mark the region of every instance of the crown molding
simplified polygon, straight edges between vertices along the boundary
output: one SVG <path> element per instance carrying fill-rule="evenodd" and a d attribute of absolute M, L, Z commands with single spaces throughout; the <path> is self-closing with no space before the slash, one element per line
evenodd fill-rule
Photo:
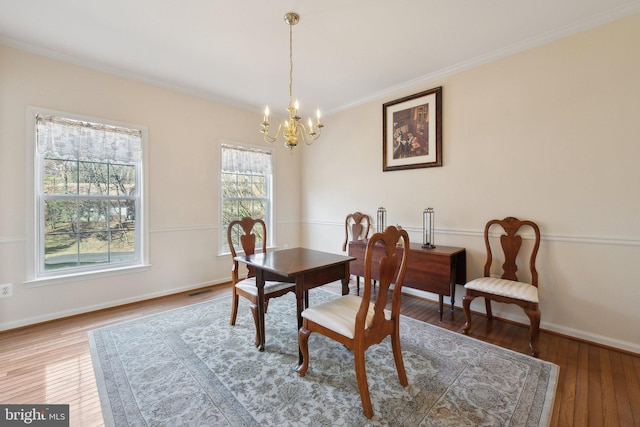
<path fill-rule="evenodd" d="M 367 103 L 389 98 L 397 97 L 399 93 L 406 92 L 430 85 L 440 81 L 449 76 L 543 45 L 626 17 L 640 12 L 640 1 L 635 1 L 626 5 L 615 8 L 562 27 L 488 53 L 453 65 L 388 88 L 327 112 L 327 115 L 338 113 Z"/>

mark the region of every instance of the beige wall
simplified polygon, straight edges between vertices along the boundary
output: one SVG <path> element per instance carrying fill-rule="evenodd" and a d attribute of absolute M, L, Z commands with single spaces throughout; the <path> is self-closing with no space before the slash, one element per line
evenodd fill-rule
<path fill-rule="evenodd" d="M 0 284 L 14 284 L 14 296 L 0 299 L 0 330 L 86 311 L 230 280 L 230 257 L 218 257 L 218 144 L 221 139 L 264 146 L 257 131 L 261 113 L 241 110 L 146 84 L 0 46 Z M 26 149 L 26 113 L 28 105 L 148 127 L 150 258 L 151 267 L 147 271 L 95 279 L 72 281 L 54 285 L 36 287 L 22 283 L 29 278 L 27 266 L 30 256 L 27 251 L 31 225 L 27 220 L 30 201 L 29 155 Z M 296 153 L 292 155 L 281 145 L 274 145 L 276 156 L 276 226 L 274 230 L 277 244 L 299 245 L 300 192 L 299 181 L 300 156 Z"/>
<path fill-rule="evenodd" d="M 316 143 L 292 153 L 277 144 L 276 219 L 277 245 L 303 245 L 340 252 L 345 214 L 358 210 L 374 215 L 378 205 L 387 207 L 389 223 L 405 226 L 413 240 L 420 241 L 421 211 L 429 205 L 436 210 L 436 243 L 467 247 L 468 277 L 480 276 L 484 250 L 480 234 L 486 220 L 510 215 L 537 221 L 544 236 L 540 256 L 542 327 L 640 353 L 639 309 L 640 293 L 635 267 L 640 259 L 640 171 L 635 164 L 640 157 L 640 54 L 640 16 L 636 15 L 556 42 L 426 84 L 327 117 L 324 136 Z M 229 257 L 217 257 L 218 215 L 218 141 L 222 139 L 261 145 L 256 129 L 258 114 L 0 46 L 0 284 L 14 283 L 14 297 L 0 299 L 0 330 L 229 280 Z M 25 124 L 26 110 L 29 105 L 148 126 L 149 131 L 150 269 L 144 272 L 37 287 L 27 286 L 27 244 L 30 226 L 26 220 L 30 191 Z M 383 173 L 381 157 L 382 103 L 438 86 L 443 85 L 444 167 Z M 519 311 L 502 305 L 494 313 L 520 321 L 526 320 Z"/>
<path fill-rule="evenodd" d="M 421 242 L 422 210 L 428 206 L 435 208 L 436 243 L 467 247 L 468 278 L 481 275 L 485 256 L 481 235 L 486 220 L 511 216 L 537 221 L 544 237 L 537 265 L 540 272 L 542 327 L 597 342 L 640 352 L 640 282 L 636 268 L 640 260 L 640 126 L 640 14 L 469 70 L 328 117 L 323 138 L 305 151 L 303 214 L 304 245 L 339 252 L 345 214 L 358 210 L 374 216 L 379 205 L 388 209 L 388 224 L 399 224 L 410 230 L 411 238 Z M 443 167 L 382 173 L 382 103 L 441 85 L 443 89 Z M 502 305 L 493 312 L 526 323 L 526 317 L 514 307 Z M 474 301 L 472 308 L 484 312 L 482 301 Z M 455 314 L 462 326 L 463 315 Z"/>

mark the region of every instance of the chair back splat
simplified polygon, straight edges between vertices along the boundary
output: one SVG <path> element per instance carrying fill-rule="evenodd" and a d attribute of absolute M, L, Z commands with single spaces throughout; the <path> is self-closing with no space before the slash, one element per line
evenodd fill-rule
<path fill-rule="evenodd" d="M 400 230 L 393 226 L 389 226 L 381 233 L 374 233 L 368 241 L 365 256 L 365 265 L 364 292 L 362 297 L 354 295 L 345 295 L 308 308 L 302 312 L 303 324 L 299 331 L 299 344 L 303 359 L 302 363 L 297 369 L 300 376 L 304 376 L 309 366 L 309 355 L 308 340 L 311 332 L 317 332 L 342 344 L 353 352 L 356 377 L 364 414 L 369 418 L 373 417 L 373 412 L 366 375 L 365 358 L 365 350 L 371 346 L 382 342 L 386 336 L 390 336 L 394 360 L 400 385 L 408 386 L 400 345 L 400 318 L 401 290 L 406 272 L 410 245 L 408 234 L 405 230 Z M 374 277 L 378 282 L 378 289 L 375 295 L 372 289 Z M 391 302 L 389 310 L 389 295 L 391 291 Z M 389 291 L 392 283 L 393 290 Z"/>
<path fill-rule="evenodd" d="M 245 217 L 240 220 L 236 220 L 231 222 L 228 229 L 228 243 L 233 259 L 237 256 L 236 250 L 232 240 L 234 230 L 241 231 L 240 238 L 240 242 L 242 250 L 246 255 L 250 255 L 255 254 L 256 244 L 257 239 L 256 232 L 261 235 L 262 244 L 261 248 L 262 252 L 266 252 L 267 231 L 265 222 L 260 219 L 254 219 L 250 217 Z M 247 266 L 248 270 L 247 278 L 255 277 L 255 270 L 252 266 Z"/>
<path fill-rule="evenodd" d="M 368 311 L 368 301 L 372 300 L 373 286 L 373 269 L 378 267 L 378 288 L 376 297 L 374 301 L 374 316 L 365 333 L 373 334 L 379 326 L 387 322 L 385 316 L 385 310 L 387 306 L 390 286 L 393 282 L 395 285 L 392 293 L 391 310 L 392 317 L 400 315 L 401 290 L 406 272 L 406 264 L 408 256 L 408 252 L 401 257 L 402 266 L 398 268 L 400 260 L 397 251 L 397 243 L 401 238 L 400 231 L 396 229 L 397 234 L 389 230 L 391 238 L 384 239 L 382 233 L 376 233 L 369 239 L 365 256 L 365 283 L 361 306 L 357 316 L 356 330 L 365 328 L 364 322 Z M 372 261 L 375 245 L 384 247 L 384 254 L 377 264 Z M 380 327 L 381 336 L 380 341 L 388 334 L 384 327 Z M 374 343 L 370 342 L 367 348 Z"/>
<path fill-rule="evenodd" d="M 487 223 L 484 234 L 487 254 L 487 259 L 484 268 L 484 276 L 489 278 L 492 262 L 492 252 L 489 239 L 489 230 L 493 225 L 497 225 L 501 226 L 506 234 L 500 235 L 500 241 L 504 256 L 503 273 L 501 277 L 504 279 L 519 281 L 516 273 L 518 268 L 516 263 L 522 244 L 522 237 L 516 233 L 524 226 L 529 226 L 534 232 L 536 237 L 534 243 L 529 259 L 529 267 L 531 278 L 531 284 L 537 287 L 538 279 L 538 273 L 536 269 L 535 263 L 540 244 L 540 232 L 538 226 L 531 221 L 525 220 L 521 221 L 513 217 L 508 217 L 502 220 L 492 220 Z"/>

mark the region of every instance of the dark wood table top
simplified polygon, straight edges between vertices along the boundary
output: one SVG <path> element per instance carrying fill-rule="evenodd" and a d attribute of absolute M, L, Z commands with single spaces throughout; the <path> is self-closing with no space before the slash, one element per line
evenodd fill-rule
<path fill-rule="evenodd" d="M 293 277 L 302 273 L 307 273 L 315 270 L 327 268 L 329 266 L 343 264 L 357 259 L 354 257 L 342 255 L 310 249 L 297 247 L 299 248 L 294 248 L 255 254 L 248 256 L 237 256 L 235 260 L 260 269 L 288 277 Z"/>
<path fill-rule="evenodd" d="M 423 248 L 421 243 L 415 243 L 411 242 L 410 245 L 410 249 L 416 251 L 424 251 L 429 252 L 433 255 L 437 255 L 448 256 L 455 255 L 461 252 L 465 251 L 465 248 L 440 245 L 436 245 L 435 247 L 431 248 Z M 366 246 L 368 241 L 369 240 L 364 240 L 350 241 L 349 244 Z"/>

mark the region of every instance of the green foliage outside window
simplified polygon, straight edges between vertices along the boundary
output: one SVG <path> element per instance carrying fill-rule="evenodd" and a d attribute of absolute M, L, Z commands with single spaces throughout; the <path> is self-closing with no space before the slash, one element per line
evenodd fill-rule
<path fill-rule="evenodd" d="M 128 262 L 135 259 L 135 202 L 130 196 L 135 192 L 136 174 L 135 165 L 117 163 L 61 159 L 47 152 L 44 162 L 43 187 L 44 195 L 44 256 L 45 270 L 49 270 L 106 263 Z"/>

